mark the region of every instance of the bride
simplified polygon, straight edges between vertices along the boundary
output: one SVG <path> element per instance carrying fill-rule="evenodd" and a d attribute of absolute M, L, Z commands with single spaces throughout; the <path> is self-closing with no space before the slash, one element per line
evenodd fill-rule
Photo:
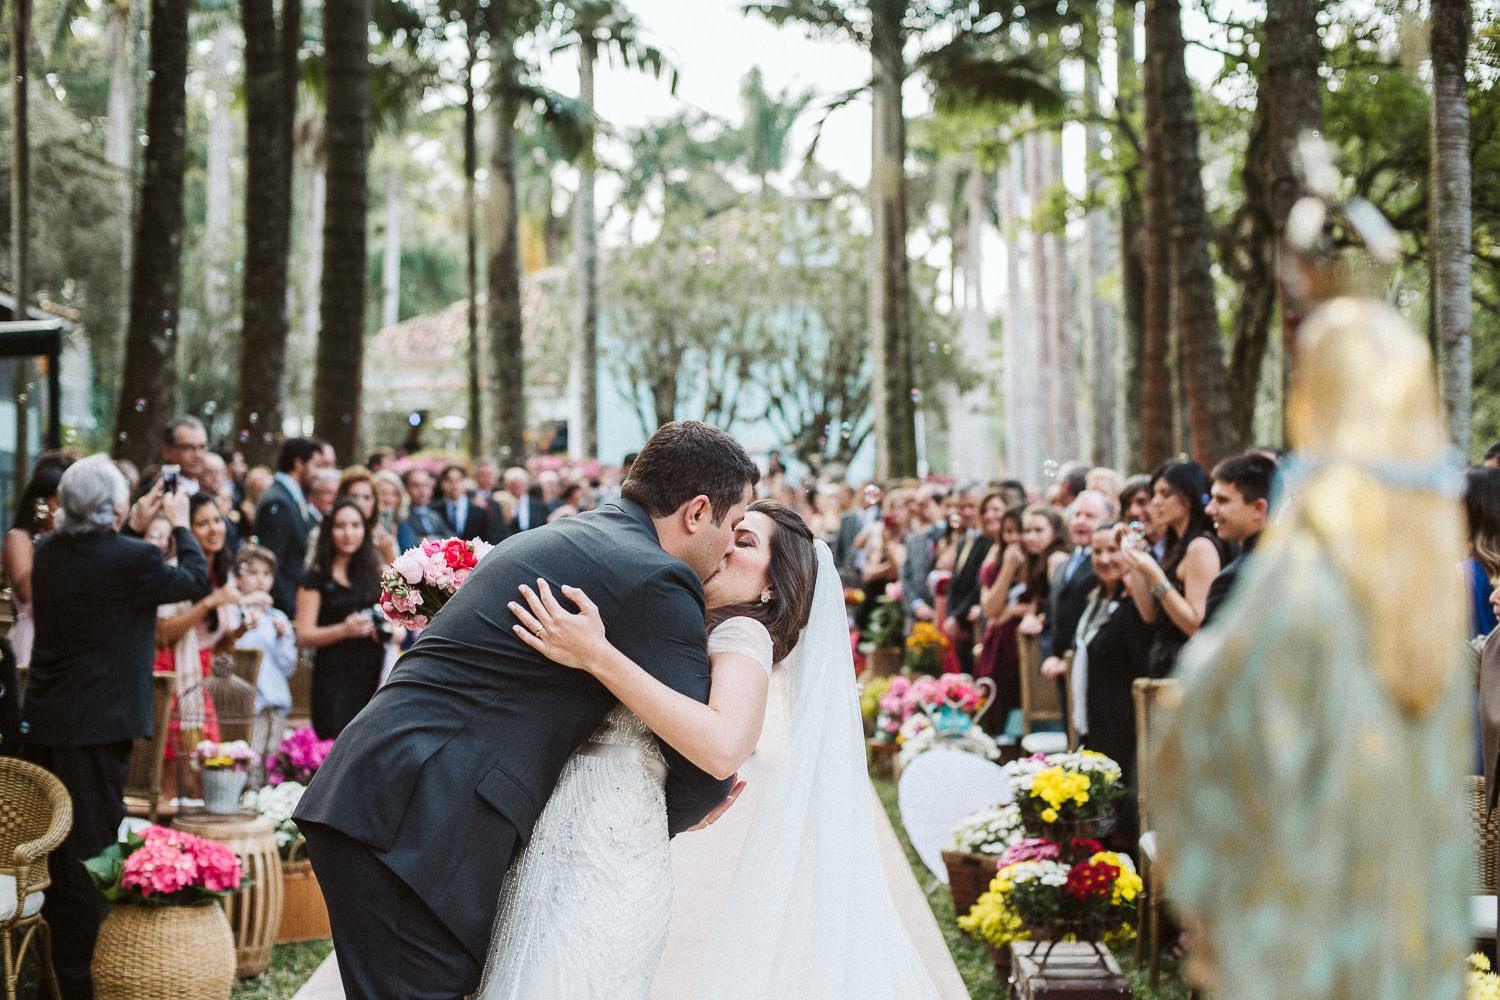
<path fill-rule="evenodd" d="M 512 602 L 518 636 L 561 666 L 588 670 L 622 702 L 570 760 L 532 835 L 504 882 L 479 1000 L 609 1000 L 646 997 L 665 942 L 671 911 L 671 868 L 662 785 L 665 773 L 657 736 L 704 770 L 727 777 L 756 749 L 770 692 L 791 701 L 780 745 L 763 750 L 760 802 L 739 858 L 723 858 L 735 871 L 716 926 L 694 974 L 692 996 L 705 1000 L 769 1000 L 784 997 L 923 1000 L 937 997 L 890 900 L 876 837 L 841 584 L 826 544 L 815 543 L 796 511 L 771 500 L 750 506 L 722 568 L 705 586 L 713 692 L 706 706 L 669 690 L 610 645 L 592 601 L 575 587 L 563 591 L 580 612 L 571 615 L 540 582 L 538 594 L 522 588 L 527 607 Z"/>

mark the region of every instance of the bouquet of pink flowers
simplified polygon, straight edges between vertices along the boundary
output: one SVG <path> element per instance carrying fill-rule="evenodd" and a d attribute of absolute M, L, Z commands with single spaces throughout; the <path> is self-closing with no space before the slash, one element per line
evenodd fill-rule
<path fill-rule="evenodd" d="M 305 786 L 326 759 L 334 744 L 332 739 L 320 740 L 311 726 L 304 726 L 289 733 L 282 741 L 276 753 L 272 755 L 267 767 L 267 784 L 275 786 L 285 782 L 296 782 Z"/>
<path fill-rule="evenodd" d="M 390 620 L 410 629 L 423 629 L 465 581 L 481 559 L 493 546 L 483 540 L 450 538 L 445 540 L 428 540 L 398 556 L 382 573 L 380 607 Z"/>
<path fill-rule="evenodd" d="M 99 855 L 85 862 L 85 866 L 102 895 L 109 901 L 154 905 L 192 905 L 223 897 L 239 889 L 246 883 L 239 859 L 229 847 L 221 843 L 162 826 L 150 825 L 139 834 L 131 832 L 125 841 L 112 845 Z"/>

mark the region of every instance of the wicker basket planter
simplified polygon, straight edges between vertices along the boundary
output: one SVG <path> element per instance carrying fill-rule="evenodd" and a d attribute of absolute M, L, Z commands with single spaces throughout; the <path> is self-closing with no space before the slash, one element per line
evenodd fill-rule
<path fill-rule="evenodd" d="M 1116 828 L 1118 818 L 1115 813 L 1111 812 L 1103 816 L 1093 819 L 1047 824 L 1033 817 L 1023 815 L 1023 822 L 1029 836 L 1044 838 L 1063 845 L 1074 838 L 1101 840 Z"/>
<path fill-rule="evenodd" d="M 883 647 L 874 649 L 868 655 L 868 668 L 872 677 L 889 677 L 900 673 L 904 658 L 904 651 L 899 647 Z"/>
<path fill-rule="evenodd" d="M 317 879 L 308 860 L 282 862 L 282 909 L 280 926 L 276 939 L 277 944 L 326 939 L 332 937 L 327 908 Z"/>
<path fill-rule="evenodd" d="M 894 778 L 897 755 L 899 749 L 895 743 L 879 741 L 872 739 L 867 742 L 869 749 L 869 769 L 875 777 Z"/>
<path fill-rule="evenodd" d="M 990 956 L 999 982 L 1002 986 L 1009 986 L 1012 969 L 1012 958 L 1010 946 L 1006 945 L 1005 947 L 997 948 L 993 946 L 989 947 Z M 1007 991 L 1007 996 L 1011 995 Z"/>
<path fill-rule="evenodd" d="M 958 851 L 942 851 L 942 857 L 949 877 L 948 884 L 956 916 L 962 916 L 968 913 L 981 894 L 987 891 L 996 873 L 998 860 L 995 856 Z"/>
<path fill-rule="evenodd" d="M 236 956 L 232 931 L 221 906 L 217 902 L 190 906 L 150 906 L 114 904 L 100 927 L 92 962 L 96 1000 L 140 1000 L 171 997 L 175 1000 L 228 1000 L 235 978 Z"/>

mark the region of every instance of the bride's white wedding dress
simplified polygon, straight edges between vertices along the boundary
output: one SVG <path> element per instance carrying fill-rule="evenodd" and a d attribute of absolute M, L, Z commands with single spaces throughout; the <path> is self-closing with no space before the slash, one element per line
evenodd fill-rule
<path fill-rule="evenodd" d="M 483 981 L 474 1000 L 627 1000 L 646 997 L 667 936 L 671 913 L 672 873 L 664 792 L 666 765 L 656 738 L 625 706 L 617 706 L 568 762 L 525 847 L 512 864 L 504 882 Z M 709 637 L 708 653 L 736 652 L 752 657 L 770 672 L 772 642 L 762 623 L 742 616 L 722 622 Z"/>

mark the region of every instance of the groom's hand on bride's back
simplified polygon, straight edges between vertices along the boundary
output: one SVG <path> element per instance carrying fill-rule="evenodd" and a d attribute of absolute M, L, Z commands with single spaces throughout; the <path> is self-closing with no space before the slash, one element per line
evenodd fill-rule
<path fill-rule="evenodd" d="M 724 801 L 712 810 L 697 824 L 689 828 L 684 832 L 694 832 L 702 830 L 710 826 L 723 816 L 731 807 L 746 786 L 746 782 L 738 779 L 737 773 L 729 779 L 733 782 L 733 787 Z"/>

